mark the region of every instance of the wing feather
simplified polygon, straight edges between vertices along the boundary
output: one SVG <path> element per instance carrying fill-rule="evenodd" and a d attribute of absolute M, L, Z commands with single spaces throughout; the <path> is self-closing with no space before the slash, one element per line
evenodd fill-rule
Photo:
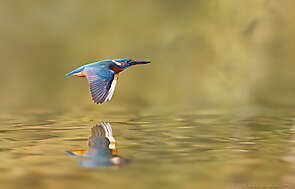
<path fill-rule="evenodd" d="M 91 92 L 92 99 L 96 104 L 105 102 L 111 100 L 112 97 L 114 92 L 116 83 L 114 79 L 114 78 L 117 79 L 117 74 L 115 74 L 112 70 L 106 69 L 98 69 L 94 67 L 86 67 L 85 70 L 86 76 L 88 80 L 90 89 L 90 94 Z"/>

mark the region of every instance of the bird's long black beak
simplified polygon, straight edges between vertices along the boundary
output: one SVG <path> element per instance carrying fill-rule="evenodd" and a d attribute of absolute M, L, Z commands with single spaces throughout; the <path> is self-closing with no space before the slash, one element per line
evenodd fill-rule
<path fill-rule="evenodd" d="M 146 64 L 151 63 L 151 61 L 134 61 L 134 64 Z"/>

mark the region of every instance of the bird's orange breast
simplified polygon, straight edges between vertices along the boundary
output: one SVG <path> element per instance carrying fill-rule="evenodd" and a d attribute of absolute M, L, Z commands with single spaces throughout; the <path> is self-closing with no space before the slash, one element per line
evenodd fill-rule
<path fill-rule="evenodd" d="M 110 67 L 111 69 L 112 70 L 116 73 L 118 73 L 124 70 L 125 69 L 121 69 L 119 66 L 113 65 Z"/>

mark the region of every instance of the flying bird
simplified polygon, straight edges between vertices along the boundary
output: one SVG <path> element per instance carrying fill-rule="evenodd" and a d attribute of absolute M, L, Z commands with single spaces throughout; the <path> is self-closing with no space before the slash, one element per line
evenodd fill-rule
<path fill-rule="evenodd" d="M 131 66 L 139 64 L 147 64 L 151 61 L 138 61 L 125 58 L 121 58 L 123 59 L 104 60 L 84 65 L 65 75 L 70 76 L 86 77 L 88 81 L 91 95 L 93 100 L 96 104 L 100 103 L 101 104 L 107 101 L 110 101 L 114 93 L 119 74 L 122 71 Z"/>

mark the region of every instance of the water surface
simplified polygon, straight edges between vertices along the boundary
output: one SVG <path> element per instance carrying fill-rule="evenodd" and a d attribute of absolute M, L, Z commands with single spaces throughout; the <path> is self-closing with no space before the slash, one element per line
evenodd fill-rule
<path fill-rule="evenodd" d="M 294 186 L 293 176 L 295 172 L 294 121 L 295 113 L 294 109 L 261 108 L 233 111 L 201 110 L 182 113 L 150 114 L 131 116 L 118 112 L 108 116 L 108 120 L 88 118 L 85 112 L 79 117 L 74 114 L 49 112 L 21 114 L 5 114 L 1 116 L 0 145 L 0 176 L 1 186 L 5 188 L 115 188 L 238 188 L 247 188 L 251 187 L 262 188 L 270 187 L 283 188 Z M 93 135 L 93 128 L 100 125 L 102 121 L 109 122 L 116 145 L 116 155 L 129 161 L 118 165 L 99 166 L 90 164 L 83 166 L 82 162 L 92 158 L 68 155 L 67 150 L 90 150 L 89 141 Z M 109 149 L 109 138 L 105 138 L 104 149 Z M 112 158 L 111 150 L 108 157 Z"/>

